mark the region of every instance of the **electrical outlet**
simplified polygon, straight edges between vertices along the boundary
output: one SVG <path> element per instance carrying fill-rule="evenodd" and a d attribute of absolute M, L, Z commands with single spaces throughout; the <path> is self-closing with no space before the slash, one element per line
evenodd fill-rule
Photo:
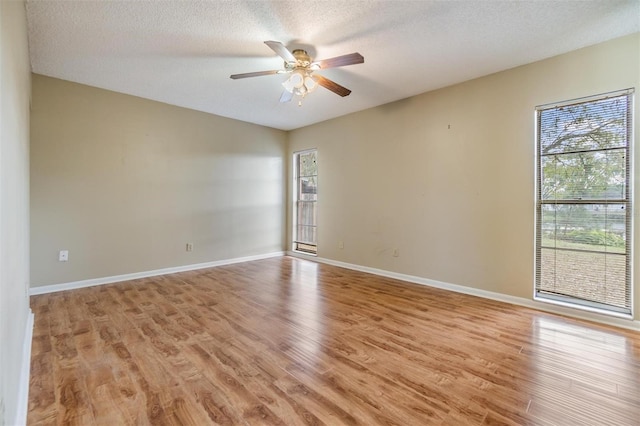
<path fill-rule="evenodd" d="M 186 251 L 189 252 L 193 251 L 193 244 L 191 243 L 187 243 L 186 246 Z"/>
<path fill-rule="evenodd" d="M 69 252 L 68 250 L 61 250 L 59 253 L 59 262 L 68 262 Z"/>
<path fill-rule="evenodd" d="M 343 241 L 339 241 L 338 245 L 339 249 L 344 249 L 344 243 Z"/>
<path fill-rule="evenodd" d="M 394 248 L 393 251 L 393 257 L 399 257 L 399 250 L 398 248 Z"/>

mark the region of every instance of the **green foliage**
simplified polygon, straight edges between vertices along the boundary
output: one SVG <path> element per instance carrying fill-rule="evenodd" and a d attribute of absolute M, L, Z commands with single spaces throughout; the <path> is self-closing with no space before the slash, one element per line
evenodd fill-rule
<path fill-rule="evenodd" d="M 625 199 L 627 151 L 627 113 L 628 103 L 626 95 L 594 101 L 590 101 L 557 108 L 550 108 L 540 112 L 540 133 L 539 140 L 542 192 L 542 199 L 555 200 Z"/>
<path fill-rule="evenodd" d="M 614 247 L 625 248 L 625 240 L 621 236 L 603 231 L 599 230 L 574 230 L 564 234 L 557 235 L 558 239 L 576 243 Z"/>
<path fill-rule="evenodd" d="M 313 150 L 308 152 L 299 154 L 299 164 L 298 164 L 300 176 L 317 176 L 317 151 Z"/>

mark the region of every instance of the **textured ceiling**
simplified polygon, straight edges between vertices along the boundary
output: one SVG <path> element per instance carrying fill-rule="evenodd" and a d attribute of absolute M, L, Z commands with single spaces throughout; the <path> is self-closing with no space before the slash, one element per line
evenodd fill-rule
<path fill-rule="evenodd" d="M 85 1 L 27 0 L 31 63 L 33 72 L 284 130 L 297 128 L 545 58 L 628 34 L 640 31 L 640 0 L 522 1 L 350 1 Z M 231 81 L 230 74 L 283 68 L 283 60 L 264 44 L 265 40 L 278 40 L 290 48 L 303 47 L 314 57 L 321 59 L 357 52 L 364 56 L 366 63 L 317 72 L 354 91 L 344 99 L 321 87 L 306 97 L 301 108 L 295 102 L 280 104 L 279 100 L 286 75 L 272 75 Z"/>

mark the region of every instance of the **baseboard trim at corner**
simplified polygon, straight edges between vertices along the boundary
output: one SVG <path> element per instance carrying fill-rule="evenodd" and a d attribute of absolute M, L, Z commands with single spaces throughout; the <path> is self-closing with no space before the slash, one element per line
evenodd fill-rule
<path fill-rule="evenodd" d="M 303 256 L 289 250 L 286 255 L 293 257 L 340 267 L 412 283 L 470 295 L 525 307 L 554 314 L 595 322 L 606 325 L 623 328 L 635 331 L 640 331 L 640 321 L 614 317 L 569 307 L 546 303 L 528 299 L 480 289 L 428 279 L 422 277 L 393 272 L 385 270 L 348 263 L 325 258 Z"/>
<path fill-rule="evenodd" d="M 170 274 L 233 264 L 284 256 L 285 252 L 272 252 L 270 253 L 222 260 L 167 268 L 100 278 L 84 280 L 30 288 L 29 295 L 31 296 L 95 286 L 137 279 Z"/>
<path fill-rule="evenodd" d="M 30 378 L 31 352 L 33 335 L 34 321 L 34 314 L 30 309 L 29 311 L 24 336 L 22 355 L 22 363 L 20 373 L 18 395 L 18 401 L 15 420 L 13 424 L 18 425 L 26 425 L 27 420 L 29 388 Z"/>

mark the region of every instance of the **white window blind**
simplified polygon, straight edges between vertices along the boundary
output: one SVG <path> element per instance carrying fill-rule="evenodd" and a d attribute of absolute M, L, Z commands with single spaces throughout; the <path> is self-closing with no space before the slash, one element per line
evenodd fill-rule
<path fill-rule="evenodd" d="M 537 162 L 536 269 L 535 289 L 536 297 L 625 314 L 631 314 L 631 238 L 632 212 L 630 186 L 631 179 L 632 89 L 590 98 L 536 108 L 537 116 Z"/>
<path fill-rule="evenodd" d="M 293 249 L 299 251 L 313 254 L 317 254 L 317 180 L 318 176 L 317 157 L 317 150 L 311 150 L 294 154 L 295 188 L 296 186 L 294 215 L 295 219 Z"/>

